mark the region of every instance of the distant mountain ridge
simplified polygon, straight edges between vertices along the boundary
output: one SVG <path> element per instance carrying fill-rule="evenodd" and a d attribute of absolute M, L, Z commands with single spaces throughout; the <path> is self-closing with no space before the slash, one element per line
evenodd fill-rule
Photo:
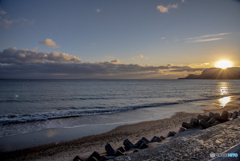
<path fill-rule="evenodd" d="M 223 69 L 219 68 L 210 68 L 203 70 L 203 72 L 199 75 L 189 74 L 187 77 L 183 78 L 178 78 L 181 79 L 240 79 L 240 67 L 234 67 L 230 68 Z"/>

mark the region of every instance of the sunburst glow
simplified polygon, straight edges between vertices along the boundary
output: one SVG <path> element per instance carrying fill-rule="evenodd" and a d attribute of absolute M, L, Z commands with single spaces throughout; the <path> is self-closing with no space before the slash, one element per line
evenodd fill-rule
<path fill-rule="evenodd" d="M 222 61 L 217 62 L 215 66 L 219 68 L 225 69 L 229 67 L 232 67 L 232 63 L 231 62 L 226 60 L 222 60 Z"/>

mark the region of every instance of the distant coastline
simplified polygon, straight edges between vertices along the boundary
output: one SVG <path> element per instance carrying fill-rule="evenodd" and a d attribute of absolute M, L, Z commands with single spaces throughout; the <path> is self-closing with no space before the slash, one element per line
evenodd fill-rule
<path fill-rule="evenodd" d="M 210 68 L 203 70 L 203 71 L 200 75 L 190 74 L 186 77 L 184 78 L 177 78 L 180 79 L 240 79 L 240 67 L 234 67 L 230 68 L 223 69 L 219 68 Z"/>

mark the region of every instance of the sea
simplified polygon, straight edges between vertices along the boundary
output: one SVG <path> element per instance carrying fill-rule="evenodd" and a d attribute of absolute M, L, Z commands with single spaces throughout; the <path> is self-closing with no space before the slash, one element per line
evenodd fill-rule
<path fill-rule="evenodd" d="M 179 80 L 0 80 L 0 139 L 23 134 L 32 133 L 39 131 L 43 131 L 47 129 L 71 129 L 85 127 L 84 132 L 91 129 L 86 129 L 89 125 L 95 125 L 95 130 L 101 133 L 102 131 L 96 129 L 97 125 L 116 125 L 111 128 L 120 125 L 139 122 L 153 119 L 162 119 L 172 115 L 181 108 L 184 112 L 193 111 L 200 112 L 192 107 L 186 105 L 191 103 L 217 99 L 225 97 L 240 95 L 240 80 L 195 80 L 181 79 Z M 141 109 L 148 109 L 161 110 L 157 113 L 149 115 L 144 111 L 140 114 L 137 111 Z M 224 105 L 220 103 L 215 106 L 221 109 Z M 79 131 L 78 137 L 89 135 L 88 133 L 81 135 Z M 141 115 L 141 117 L 135 116 L 135 119 L 131 120 L 133 115 Z"/>

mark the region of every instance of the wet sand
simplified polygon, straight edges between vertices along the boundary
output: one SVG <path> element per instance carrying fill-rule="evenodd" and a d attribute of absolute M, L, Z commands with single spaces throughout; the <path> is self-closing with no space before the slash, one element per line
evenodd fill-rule
<path fill-rule="evenodd" d="M 162 136 L 166 137 L 169 131 L 173 131 L 177 132 L 181 126 L 182 122 L 189 122 L 192 117 L 197 117 L 198 114 L 204 114 L 208 115 L 209 112 L 220 113 L 224 110 L 231 112 L 240 110 L 239 98 L 235 98 L 231 103 L 223 108 L 219 109 L 213 108 L 208 108 L 201 113 L 193 113 L 179 112 L 174 115 L 170 118 L 152 121 L 143 122 L 135 124 L 130 125 L 126 125 L 115 128 L 115 129 L 105 133 L 97 135 L 92 135 L 68 142 L 58 143 L 22 150 L 12 152 L 2 153 L 0 154 L 0 158 L 4 160 L 62 160 L 69 161 L 73 159 L 77 155 L 83 158 L 88 157 L 93 151 L 97 151 L 100 153 L 105 153 L 105 144 L 110 143 L 115 149 L 123 145 L 123 141 L 128 138 L 131 142 L 135 143 L 143 137 L 145 137 L 150 140 L 154 136 Z M 204 104 L 200 104 L 204 107 L 210 104 Z"/>

